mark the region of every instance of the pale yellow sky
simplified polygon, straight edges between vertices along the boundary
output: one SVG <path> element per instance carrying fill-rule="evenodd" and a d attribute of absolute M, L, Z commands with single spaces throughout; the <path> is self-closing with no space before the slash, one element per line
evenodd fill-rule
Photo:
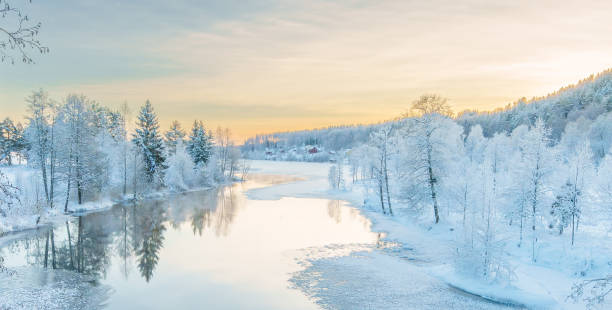
<path fill-rule="evenodd" d="M 48 40 L 63 47 L 39 59 L 36 67 L 23 69 L 23 65 L 8 68 L 2 65 L 7 74 L 0 78 L 0 104 L 3 114 L 20 115 L 24 113 L 23 100 L 30 90 L 43 87 L 59 100 L 69 92 L 83 93 L 107 105 L 117 106 L 125 100 L 135 108 L 149 98 L 159 113 L 163 130 L 175 118 L 188 128 L 195 118 L 202 119 L 210 127 L 229 126 L 238 138 L 264 132 L 310 128 L 330 125 L 374 122 L 395 117 L 405 111 L 413 99 L 424 93 L 437 93 L 448 98 L 456 112 L 467 108 L 485 110 L 502 106 L 521 97 L 541 96 L 612 66 L 611 1 L 355 1 L 314 1 L 266 1 L 266 5 L 235 14 L 234 7 L 211 14 L 203 3 L 201 8 L 179 1 L 172 13 L 162 10 L 126 16 L 108 15 L 107 24 L 93 25 L 92 30 L 127 19 L 163 21 L 132 32 L 100 32 L 95 38 L 70 28 L 80 40 Z M 40 20 L 51 19 L 48 36 L 52 38 L 54 29 L 64 29 L 46 14 L 40 14 Z M 193 15 L 189 21 L 171 19 L 172 14 L 182 14 L 182 10 Z"/>

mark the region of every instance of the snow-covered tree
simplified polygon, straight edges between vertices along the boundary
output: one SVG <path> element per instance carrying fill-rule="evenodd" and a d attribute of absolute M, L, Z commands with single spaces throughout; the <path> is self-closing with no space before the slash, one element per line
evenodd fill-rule
<path fill-rule="evenodd" d="M 180 142 L 178 141 L 183 141 L 186 135 L 180 124 L 177 120 L 174 120 L 171 125 L 169 130 L 164 134 L 165 137 L 165 141 L 168 153 L 170 156 L 176 152 L 176 145 Z"/>
<path fill-rule="evenodd" d="M 588 133 L 590 140 L 590 144 L 597 163 L 605 156 L 612 146 L 612 113 L 607 113 L 598 117 L 592 124 L 590 130 Z"/>
<path fill-rule="evenodd" d="M 531 219 L 532 241 L 532 260 L 536 261 L 536 245 L 538 238 L 536 231 L 537 226 L 541 222 L 539 219 L 543 212 L 547 203 L 545 197 L 545 193 L 549 190 L 546 181 L 550 174 L 553 166 L 554 157 L 551 148 L 549 148 L 550 140 L 550 129 L 546 128 L 544 123 L 541 119 L 537 119 L 533 127 L 526 131 L 518 128 L 512 134 L 516 139 L 520 156 L 517 160 L 516 164 L 516 168 L 518 172 L 515 178 L 516 186 L 522 189 L 520 192 L 523 196 L 524 206 L 529 210 L 528 212 Z"/>
<path fill-rule="evenodd" d="M 195 121 L 192 128 L 191 133 L 187 142 L 187 151 L 192 158 L 193 162 L 196 166 L 201 166 L 206 165 L 211 156 L 213 148 L 212 140 L 212 136 L 208 133 L 203 124 L 202 121 Z"/>
<path fill-rule="evenodd" d="M 166 179 L 165 184 L 170 188 L 176 190 L 185 190 L 193 186 L 196 181 L 197 176 L 194 170 L 194 164 L 191 157 L 187 152 L 182 140 L 178 140 L 175 146 L 175 152 L 169 156 L 167 161 L 168 167 L 165 177 Z"/>
<path fill-rule="evenodd" d="M 462 128 L 449 118 L 450 108 L 447 104 L 445 99 L 435 95 L 424 95 L 414 102 L 412 108 L 412 117 L 406 119 L 407 125 L 402 135 L 405 142 L 404 155 L 409 172 L 406 177 L 415 180 L 420 187 L 428 192 L 433 209 L 435 223 L 440 222 L 439 199 L 439 187 L 441 178 L 445 175 L 450 158 L 456 154 L 461 141 Z"/>
<path fill-rule="evenodd" d="M 341 189 L 344 187 L 343 164 L 344 158 L 341 156 L 337 156 L 336 161 L 333 165 L 330 166 L 328 173 L 328 180 L 331 188 L 336 190 Z"/>
<path fill-rule="evenodd" d="M 19 202 L 19 189 L 10 182 L 4 173 L 0 169 L 0 216 L 5 216 L 8 209 L 9 209 L 15 204 Z"/>
<path fill-rule="evenodd" d="M 233 142 L 231 138 L 231 129 L 227 128 L 218 127 L 215 133 L 216 150 L 219 159 L 218 163 L 220 168 L 221 174 L 224 175 L 231 169 L 230 165 L 231 155 L 231 150 L 235 147 Z"/>
<path fill-rule="evenodd" d="M 559 173 L 562 174 L 561 178 L 565 180 L 564 184 L 558 189 L 555 200 L 552 205 L 551 213 L 556 221 L 560 235 L 565 227 L 571 226 L 571 244 L 574 245 L 575 235 L 583 209 L 589 200 L 586 188 L 587 184 L 587 179 L 592 179 L 594 176 L 593 165 L 593 158 L 588 140 L 584 140 L 582 144 L 578 146 L 570 152 L 565 154 L 566 158 L 566 162 Z"/>
<path fill-rule="evenodd" d="M 152 183 L 156 181 L 163 185 L 163 180 L 164 172 L 167 167 L 165 162 L 164 147 L 163 140 L 159 131 L 158 119 L 149 100 L 147 100 L 144 106 L 141 107 L 140 112 L 137 118 L 137 125 L 132 141 L 138 150 L 138 154 L 144 159 L 144 172 L 147 183 Z"/>
<path fill-rule="evenodd" d="M 109 181 L 111 173 L 109 158 L 108 150 L 117 148 L 116 144 L 125 139 L 125 133 L 121 126 L 122 121 L 118 115 L 106 109 L 101 108 L 96 104 L 83 95 L 76 95 L 72 94 L 66 97 L 65 104 L 59 109 L 60 127 L 60 132 L 62 136 L 63 150 L 60 154 L 63 170 L 63 174 L 66 181 L 66 197 L 64 207 L 67 212 L 72 187 L 74 187 L 78 204 L 83 203 L 87 194 L 93 199 L 105 188 Z"/>
<path fill-rule="evenodd" d="M 47 93 L 41 90 L 32 93 L 27 99 L 29 114 L 27 118 L 28 122 L 28 126 L 26 130 L 26 139 L 31 151 L 31 156 L 28 156 L 28 163 L 38 168 L 41 173 L 43 187 L 47 204 L 51 205 L 51 200 L 53 195 L 49 185 L 49 181 L 48 168 L 51 157 L 52 151 L 51 127 L 53 126 L 53 108 L 54 106 Z"/>
<path fill-rule="evenodd" d="M 391 124 L 384 126 L 371 133 L 369 144 L 375 151 L 376 160 L 373 166 L 378 186 L 378 192 L 382 210 L 386 214 L 385 202 L 390 215 L 393 215 L 392 203 L 391 199 L 389 183 L 390 181 L 389 163 L 390 159 L 395 153 L 396 149 L 394 133 L 394 128 Z"/>
<path fill-rule="evenodd" d="M 23 126 L 19 123 L 15 124 L 11 119 L 7 117 L 0 124 L 0 162 L 5 161 L 9 166 L 13 164 L 13 156 L 17 155 L 21 161 L 22 153 L 26 146 L 24 135 L 24 131 Z"/>

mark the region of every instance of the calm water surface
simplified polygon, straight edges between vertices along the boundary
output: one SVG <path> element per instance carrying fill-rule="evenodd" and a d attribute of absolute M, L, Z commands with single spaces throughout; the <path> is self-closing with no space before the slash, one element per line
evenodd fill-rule
<path fill-rule="evenodd" d="M 164 309 L 176 308 L 251 309 L 317 309 L 316 305 L 299 291 L 290 288 L 289 281 L 291 274 L 301 269 L 296 260 L 305 254 L 304 249 L 334 245 L 374 245 L 379 235 L 370 230 L 370 222 L 356 210 L 345 206 L 342 202 L 319 199 L 285 198 L 276 201 L 250 200 L 244 193 L 251 188 L 264 186 L 284 181 L 279 177 L 270 176 L 266 178 L 259 176 L 256 180 L 217 189 L 186 193 L 158 200 L 140 202 L 134 205 L 118 205 L 107 211 L 79 216 L 53 227 L 23 234 L 0 249 L 8 267 L 53 268 L 71 270 L 88 276 L 94 285 L 103 285 L 112 288 L 105 303 L 107 308 Z"/>

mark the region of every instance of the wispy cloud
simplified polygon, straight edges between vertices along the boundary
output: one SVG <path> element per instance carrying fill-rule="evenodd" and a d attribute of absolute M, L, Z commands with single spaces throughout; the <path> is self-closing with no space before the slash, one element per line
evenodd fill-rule
<path fill-rule="evenodd" d="M 127 100 L 137 104 L 150 97 L 164 112 L 165 122 L 175 118 L 187 121 L 196 116 L 214 123 L 237 127 L 240 135 L 289 127 L 372 121 L 392 117 L 404 111 L 413 98 L 424 92 L 436 92 L 449 97 L 455 109 L 496 107 L 522 96 L 541 95 L 563 85 L 611 66 L 612 40 L 608 13 L 612 7 L 608 1 L 512 1 L 320 1 L 181 1 L 171 2 L 80 1 L 57 10 L 47 5 L 49 12 L 37 10 L 42 20 L 52 18 L 48 30 L 59 36 L 50 42 L 62 44 L 42 65 L 30 69 L 10 68 L 10 75 L 0 77 L 0 102 L 25 97 L 25 89 L 43 86 L 58 94 L 70 91 L 83 92 L 110 105 Z"/>

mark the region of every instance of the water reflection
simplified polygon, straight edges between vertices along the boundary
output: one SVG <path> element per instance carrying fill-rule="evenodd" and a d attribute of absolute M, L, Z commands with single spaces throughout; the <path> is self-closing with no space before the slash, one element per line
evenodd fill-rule
<path fill-rule="evenodd" d="M 189 218 L 194 235 L 202 236 L 206 231 L 213 231 L 218 236 L 224 236 L 229 233 L 230 227 L 238 209 L 240 199 L 236 198 L 232 186 L 219 189 L 181 194 L 166 200 L 143 201 L 136 204 L 115 206 L 108 212 L 95 213 L 79 216 L 63 225 L 42 229 L 29 238 L 17 240 L 8 246 L 10 252 L 23 252 L 28 264 L 46 268 L 70 270 L 91 276 L 96 280 L 105 278 L 113 255 L 120 259 L 122 273 L 125 278 L 129 277 L 134 261 L 141 277 L 148 283 L 152 278 L 160 259 L 159 253 L 164 248 L 165 234 L 168 228 L 179 230 L 182 222 Z M 169 200 L 175 206 L 169 209 Z"/>
<path fill-rule="evenodd" d="M 271 201 L 246 199 L 245 189 L 261 187 L 260 182 L 247 183 L 212 190 L 184 193 L 158 200 L 143 201 L 132 205 L 118 205 L 107 211 L 79 216 L 61 224 L 27 233 L 0 249 L 9 267 L 32 265 L 40 268 L 69 270 L 81 275 L 95 286 L 111 286 L 115 292 L 108 297 L 107 306 L 111 308 L 167 308 L 179 305 L 184 308 L 200 308 L 209 304 L 212 308 L 288 309 L 312 309 L 317 307 L 306 296 L 288 287 L 289 275 L 301 268 L 296 259 L 300 249 L 332 246 L 330 251 L 344 245 L 375 244 L 377 237 L 370 230 L 370 223 L 354 209 L 347 207 L 343 202 L 318 199 L 288 198 Z"/>
<path fill-rule="evenodd" d="M 336 223 L 340 223 L 342 219 L 341 208 L 341 202 L 338 200 L 330 200 L 328 203 L 328 214 L 330 218 L 335 219 Z"/>

